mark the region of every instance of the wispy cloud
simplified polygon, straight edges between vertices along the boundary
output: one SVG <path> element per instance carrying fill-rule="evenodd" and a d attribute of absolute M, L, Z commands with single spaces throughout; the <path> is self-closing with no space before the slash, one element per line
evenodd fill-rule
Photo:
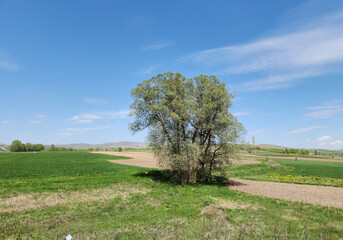
<path fill-rule="evenodd" d="M 34 117 L 37 118 L 46 118 L 46 115 L 42 114 L 34 114 Z"/>
<path fill-rule="evenodd" d="M 19 69 L 19 65 L 16 64 L 12 62 L 3 60 L 0 59 L 0 69 L 6 71 L 14 72 L 18 70 Z"/>
<path fill-rule="evenodd" d="M 321 142 L 324 141 L 330 140 L 332 138 L 329 136 L 321 136 L 323 137 L 319 137 L 318 140 L 319 141 Z"/>
<path fill-rule="evenodd" d="M 312 118 L 323 118 L 321 119 L 329 118 L 336 114 L 340 112 L 343 112 L 343 107 L 337 106 L 318 106 L 316 107 L 311 107 L 307 109 L 312 110 L 304 116 L 306 116 Z"/>
<path fill-rule="evenodd" d="M 44 122 L 40 120 L 39 120 L 33 120 L 28 122 L 31 124 L 40 124 Z"/>
<path fill-rule="evenodd" d="M 163 42 L 159 42 L 152 44 L 148 45 L 142 48 L 142 50 L 146 51 L 153 50 L 158 50 L 174 45 L 175 43 L 171 41 L 161 41 Z"/>
<path fill-rule="evenodd" d="M 11 121 L 4 120 L 0 122 L 2 124 L 9 124 L 10 122 Z"/>
<path fill-rule="evenodd" d="M 143 69 L 142 69 L 135 74 L 142 75 L 150 75 L 159 67 L 155 65 L 152 65 L 147 67 Z"/>
<path fill-rule="evenodd" d="M 93 104 L 108 104 L 109 102 L 109 100 L 108 99 L 98 98 L 82 98 L 82 101 L 86 103 Z"/>
<path fill-rule="evenodd" d="M 90 123 L 94 121 L 95 120 L 103 119 L 103 116 L 95 114 L 85 113 L 81 113 L 83 114 L 75 115 L 69 120 L 74 121 L 78 123 Z"/>
<path fill-rule="evenodd" d="M 249 115 L 252 113 L 250 112 L 237 112 L 232 114 L 235 116 L 244 116 Z"/>
<path fill-rule="evenodd" d="M 114 119 L 127 118 L 129 113 L 129 110 L 122 110 L 120 111 L 109 111 L 97 113 L 84 113 L 75 115 L 70 119 L 68 119 L 77 123 L 91 123 L 97 120 Z"/>
<path fill-rule="evenodd" d="M 102 114 L 106 117 L 112 119 L 127 118 L 129 115 L 130 110 L 122 110 L 120 111 L 115 111 L 117 112 L 113 111 L 103 112 Z"/>
<path fill-rule="evenodd" d="M 106 129 L 111 127 L 109 126 L 98 126 L 100 127 L 83 128 L 69 128 L 61 129 L 60 131 L 63 137 L 64 136 L 71 136 L 73 135 L 82 133 L 92 131 L 101 130 Z"/>
<path fill-rule="evenodd" d="M 240 87 L 245 90 L 251 91 L 270 90 L 291 87 L 297 81 L 301 79 L 339 72 L 339 66 L 343 61 L 343 11 L 333 14 L 331 13 L 319 19 L 312 19 L 311 21 L 316 20 L 316 26 L 306 23 L 299 23 L 298 29 L 288 30 L 284 30 L 285 34 L 268 37 L 256 40 L 249 43 L 210 49 L 189 54 L 178 60 L 181 63 L 189 63 L 198 64 L 213 69 L 217 72 L 223 74 L 241 74 L 258 73 L 265 76 L 260 79 L 244 82 Z"/>
<path fill-rule="evenodd" d="M 297 129 L 287 132 L 285 133 L 288 134 L 297 134 L 306 132 L 322 128 L 326 127 L 324 126 L 312 126 L 314 127 L 309 127 Z"/>
<path fill-rule="evenodd" d="M 19 69 L 19 65 L 10 59 L 9 54 L 4 51 L 0 49 L 0 70 L 14 72 L 18 70 Z"/>
<path fill-rule="evenodd" d="M 343 148 L 343 141 L 341 140 L 338 140 L 334 141 L 329 143 L 329 144 L 334 147 L 339 148 Z"/>

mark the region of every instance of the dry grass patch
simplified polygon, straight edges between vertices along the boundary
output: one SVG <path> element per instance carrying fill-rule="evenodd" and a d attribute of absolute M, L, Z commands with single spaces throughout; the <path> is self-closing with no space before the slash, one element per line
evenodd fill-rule
<path fill-rule="evenodd" d="M 132 187 L 122 184 L 115 184 L 110 187 L 99 189 L 88 190 L 82 191 L 66 192 L 54 193 L 39 193 L 23 194 L 19 194 L 13 197 L 0 199 L 0 212 L 7 212 L 20 211 L 29 209 L 40 208 L 71 203 L 105 200 L 113 199 L 119 197 L 125 200 L 130 198 L 132 194 L 146 194 L 149 190 L 142 188 Z"/>
<path fill-rule="evenodd" d="M 247 204 L 249 203 L 238 202 L 232 201 L 227 199 L 211 197 L 211 199 L 215 201 L 215 205 L 221 208 L 225 208 L 234 210 L 237 209 L 243 209 L 250 208 L 254 210 L 257 210 L 258 208 L 258 206 Z"/>

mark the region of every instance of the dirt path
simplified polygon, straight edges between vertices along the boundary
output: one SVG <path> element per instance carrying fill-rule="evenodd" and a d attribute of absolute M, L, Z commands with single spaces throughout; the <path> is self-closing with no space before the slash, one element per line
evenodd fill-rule
<path fill-rule="evenodd" d="M 329 159 L 331 158 L 323 159 L 314 157 L 310 158 L 302 157 L 298 157 L 297 160 L 302 160 L 315 161 L 332 162 L 339 162 L 343 163 L 343 159 Z M 274 159 L 276 160 L 281 159 L 279 160 L 286 159 L 295 159 L 295 157 L 291 156 L 286 156 L 282 157 L 276 156 L 267 156 L 268 159 Z M 266 156 L 255 155 L 245 154 L 240 154 L 240 156 L 249 157 L 264 160 L 266 159 Z"/>
<path fill-rule="evenodd" d="M 248 180 L 240 179 L 233 179 L 228 180 L 228 188 L 236 190 L 254 195 L 264 196 L 268 197 L 300 202 L 315 204 L 325 206 L 335 207 L 339 208 L 343 208 L 343 188 L 326 186 L 322 186 L 306 185 L 285 183 L 269 182 Z"/>
<path fill-rule="evenodd" d="M 113 160 L 109 160 L 110 162 L 127 165 L 137 166 L 141 167 L 156 168 L 160 168 L 158 165 L 157 161 L 154 157 L 152 153 L 142 152 L 95 152 L 93 153 L 98 153 L 116 156 L 120 156 L 131 157 L 132 159 Z"/>
<path fill-rule="evenodd" d="M 227 186 L 231 189 L 236 190 L 255 195 L 263 196 L 282 199 L 301 202 L 316 204 L 324 206 L 329 206 L 343 208 L 343 188 L 324 186 L 307 185 L 283 183 L 271 182 L 257 181 L 238 179 L 230 179 Z M 108 160 L 111 162 L 121 164 L 129 165 L 152 168 L 160 168 L 152 153 L 142 152 L 93 152 L 116 156 L 123 156 L 130 157 L 133 159 L 113 160 Z M 232 164 L 255 164 L 261 162 L 250 160 L 235 160 Z"/>
<path fill-rule="evenodd" d="M 131 157 L 133 159 L 113 160 L 108 160 L 111 162 L 121 164 L 137 166 L 143 167 L 154 168 L 160 168 L 160 167 L 157 162 L 152 153 L 142 152 L 110 152 L 102 151 L 100 152 L 92 152 L 94 153 L 98 153 L 110 155 L 119 156 Z M 254 164 L 259 164 L 260 162 L 259 161 L 251 160 L 235 160 L 231 163 L 239 165 Z"/>

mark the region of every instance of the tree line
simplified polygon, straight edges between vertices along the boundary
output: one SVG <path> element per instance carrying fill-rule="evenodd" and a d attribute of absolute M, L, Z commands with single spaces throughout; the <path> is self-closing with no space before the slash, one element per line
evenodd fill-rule
<path fill-rule="evenodd" d="M 41 151 L 45 150 L 45 146 L 42 144 L 35 144 L 27 143 L 25 144 L 18 140 L 14 140 L 11 145 L 10 145 L 8 149 L 12 152 L 28 152 Z"/>
<path fill-rule="evenodd" d="M 29 142 L 25 144 L 23 143 L 19 140 L 14 140 L 10 146 L 8 147 L 9 151 L 14 152 L 32 152 L 45 151 L 43 150 L 50 151 L 71 151 L 75 150 L 73 148 L 57 147 L 53 144 L 47 148 L 42 144 L 33 144 L 29 143 Z"/>

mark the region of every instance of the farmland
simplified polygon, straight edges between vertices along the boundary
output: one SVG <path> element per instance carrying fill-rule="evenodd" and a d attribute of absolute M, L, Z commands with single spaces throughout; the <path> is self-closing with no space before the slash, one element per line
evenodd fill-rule
<path fill-rule="evenodd" d="M 338 239 L 343 235 L 342 221 L 343 217 L 343 209 L 307 204 L 251 195 L 228 189 L 220 179 L 214 184 L 199 184 L 179 185 L 171 182 L 158 170 L 117 164 L 106 161 L 125 158 L 81 151 L 69 152 L 9 153 L 0 153 L 0 239 L 61 239 L 69 233 L 76 239 L 159 239 L 163 238 L 210 239 L 218 238 L 249 239 L 262 239 L 266 238 L 289 239 L 309 238 Z M 277 160 L 272 163 L 263 160 L 261 164 L 247 165 L 234 165 L 227 171 L 228 177 L 235 177 L 257 179 L 268 179 L 271 173 L 276 172 L 282 175 L 287 169 L 287 175 L 342 180 L 339 169 L 343 164 L 296 161 L 297 163 Z M 310 184 L 327 185 L 318 182 Z"/>

